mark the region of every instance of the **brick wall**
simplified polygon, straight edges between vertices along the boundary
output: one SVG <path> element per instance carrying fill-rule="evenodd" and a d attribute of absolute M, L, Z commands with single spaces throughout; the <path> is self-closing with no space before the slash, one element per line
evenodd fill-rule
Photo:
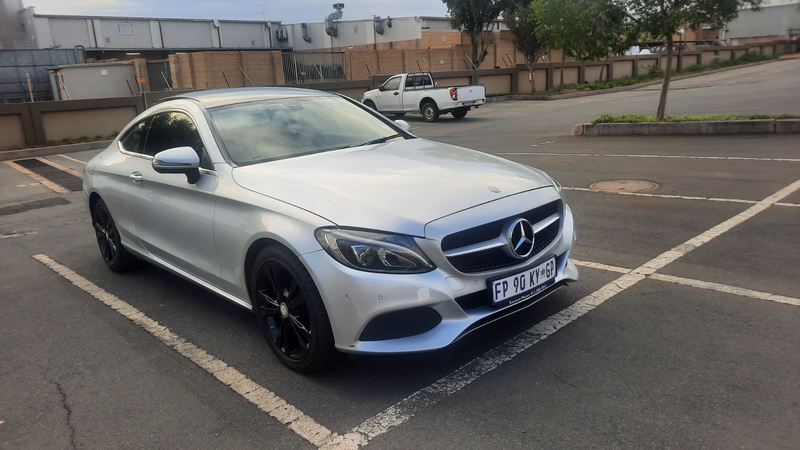
<path fill-rule="evenodd" d="M 240 69 L 244 70 L 247 75 L 255 86 L 282 85 L 284 79 L 280 51 L 217 51 L 215 52 L 201 52 L 170 55 L 170 59 L 173 87 L 177 89 L 204 89 L 251 86 Z"/>

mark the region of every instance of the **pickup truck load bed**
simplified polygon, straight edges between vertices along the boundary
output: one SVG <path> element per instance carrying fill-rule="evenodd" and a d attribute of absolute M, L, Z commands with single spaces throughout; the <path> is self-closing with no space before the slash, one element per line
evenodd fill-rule
<path fill-rule="evenodd" d="M 483 84 L 477 85 L 446 87 L 440 87 L 436 86 L 431 74 L 425 72 L 399 74 L 391 77 L 377 89 L 366 92 L 361 99 L 362 103 L 385 114 L 403 115 L 410 112 L 417 113 L 422 113 L 424 120 L 431 122 L 438 120 L 440 114 L 452 113 L 455 118 L 463 118 L 472 107 L 477 107 L 485 103 L 485 88 Z"/>

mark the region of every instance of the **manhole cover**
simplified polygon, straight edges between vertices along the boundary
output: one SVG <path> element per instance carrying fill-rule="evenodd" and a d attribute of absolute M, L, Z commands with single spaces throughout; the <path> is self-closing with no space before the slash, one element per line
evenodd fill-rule
<path fill-rule="evenodd" d="M 653 190 L 659 187 L 658 184 L 650 181 L 642 180 L 608 180 L 594 183 L 589 186 L 589 188 L 596 191 L 619 192 L 637 192 Z"/>

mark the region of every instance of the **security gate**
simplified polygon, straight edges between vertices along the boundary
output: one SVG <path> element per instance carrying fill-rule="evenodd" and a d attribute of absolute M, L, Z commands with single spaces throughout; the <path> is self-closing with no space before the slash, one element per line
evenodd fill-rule
<path fill-rule="evenodd" d="M 165 91 L 172 88 L 172 81 L 169 61 L 148 61 L 147 64 L 148 77 L 150 84 L 150 91 Z"/>
<path fill-rule="evenodd" d="M 283 62 L 284 84 L 299 84 L 317 82 L 338 81 L 342 81 L 346 80 L 345 65 L 345 52 L 291 52 L 282 54 Z"/>

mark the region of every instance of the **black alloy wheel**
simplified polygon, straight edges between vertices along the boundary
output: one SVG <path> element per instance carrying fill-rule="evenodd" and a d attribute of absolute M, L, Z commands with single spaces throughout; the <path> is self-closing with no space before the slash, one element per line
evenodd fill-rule
<path fill-rule="evenodd" d="M 310 372 L 321 368 L 331 363 L 339 356 L 339 352 L 335 349 L 332 332 L 320 295 L 307 271 L 300 261 L 287 249 L 277 246 L 270 246 L 261 251 L 255 261 L 251 279 L 251 295 L 253 299 L 253 308 L 262 331 L 269 345 L 278 358 L 290 369 L 301 372 Z"/>
<path fill-rule="evenodd" d="M 120 272 L 130 269 L 137 261 L 137 258 L 132 255 L 122 246 L 120 236 L 115 223 L 103 200 L 97 200 L 92 215 L 92 222 L 101 255 L 108 267 L 115 271 Z"/>

